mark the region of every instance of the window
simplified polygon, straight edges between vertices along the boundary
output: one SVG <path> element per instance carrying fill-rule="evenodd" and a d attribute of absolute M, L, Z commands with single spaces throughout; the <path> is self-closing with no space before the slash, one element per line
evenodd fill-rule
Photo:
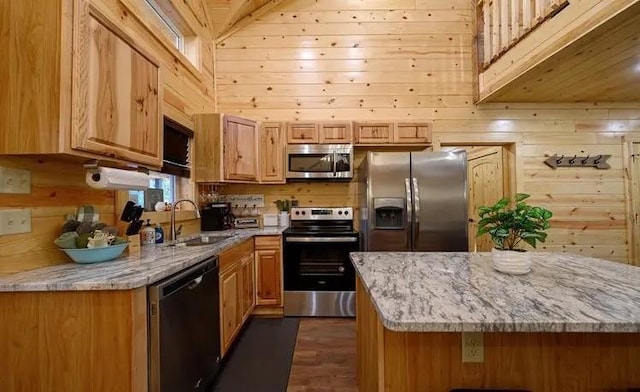
<path fill-rule="evenodd" d="M 179 16 L 179 14 L 172 5 L 169 0 L 145 0 L 145 4 L 150 10 L 156 25 L 162 32 L 185 57 L 194 65 L 198 68 L 198 53 L 199 53 L 197 36 Z"/>
<path fill-rule="evenodd" d="M 156 172 L 149 172 L 150 178 L 149 190 L 143 191 L 133 190 L 129 191 L 129 199 L 139 205 L 144 206 L 146 211 L 154 211 L 156 202 L 161 201 L 171 203 L 175 202 L 176 190 L 176 180 L 175 176 Z M 149 200 L 145 200 L 145 196 L 149 197 Z"/>

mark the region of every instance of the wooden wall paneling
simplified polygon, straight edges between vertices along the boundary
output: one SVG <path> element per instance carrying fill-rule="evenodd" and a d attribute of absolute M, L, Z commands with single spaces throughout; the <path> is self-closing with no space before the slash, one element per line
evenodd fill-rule
<path fill-rule="evenodd" d="M 568 246 L 565 251 L 580 251 L 589 255 L 589 245 L 594 245 L 593 254 L 614 253 L 609 259 L 619 261 L 626 240 L 618 234 L 628 227 L 621 214 L 625 204 L 621 137 L 640 133 L 639 104 L 630 102 L 605 103 L 490 103 L 477 106 L 473 104 L 473 83 L 472 48 L 475 29 L 468 17 L 473 15 L 473 3 L 465 0 L 445 2 L 422 0 L 394 3 L 393 12 L 381 1 L 356 2 L 296 0 L 254 21 L 251 25 L 217 44 L 216 80 L 221 84 L 218 95 L 219 110 L 262 121 L 314 122 L 339 121 L 374 122 L 432 122 L 432 143 L 434 150 L 447 145 L 502 145 L 505 164 L 513 173 L 505 183 L 505 194 L 530 191 L 532 203 L 544 204 L 559 214 L 553 221 L 548 246 Z M 223 193 L 264 193 L 266 209 L 275 210 L 273 200 L 295 197 L 304 206 L 332 206 L 349 205 L 359 209 L 357 188 L 346 184 L 301 182 L 261 187 L 245 185 L 226 185 Z M 553 153 L 581 153 L 612 153 L 610 170 L 581 169 L 553 170 L 542 162 Z M 560 25 L 557 20 L 570 11 L 566 9 L 540 28 L 573 28 Z M 606 11 L 604 2 L 589 0 L 579 7 L 587 8 L 598 3 L 599 12 Z M 534 50 L 545 42 L 536 39 L 526 50 Z M 365 149 L 377 147 L 357 147 L 357 159 L 361 160 Z M 611 44 L 631 48 L 628 40 Z M 417 27 L 426 22 L 430 24 L 428 31 Z M 527 3 L 523 1 L 522 10 L 524 24 Z M 485 83 L 496 78 L 485 74 Z"/>
<path fill-rule="evenodd" d="M 58 161 L 50 158 L 24 158 L 0 156 L 0 167 L 18 168 L 31 171 L 32 177 L 32 190 L 30 195 L 0 194 L 0 209 L 29 208 L 32 213 L 32 232 L 23 234 L 0 236 L 0 275 L 8 274 L 49 265 L 72 262 L 69 258 L 53 244 L 53 240 L 60 234 L 60 230 L 67 214 L 75 215 L 79 206 L 86 205 L 94 205 L 100 214 L 100 220 L 111 225 L 116 221 L 114 208 L 115 192 L 108 190 L 96 190 L 88 187 L 85 182 L 85 170 L 79 163 Z"/>

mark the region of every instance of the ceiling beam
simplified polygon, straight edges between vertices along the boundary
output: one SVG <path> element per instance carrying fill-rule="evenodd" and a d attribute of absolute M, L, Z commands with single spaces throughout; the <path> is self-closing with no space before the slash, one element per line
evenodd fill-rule
<path fill-rule="evenodd" d="M 216 44 L 220 43 L 233 34 L 262 16 L 268 13 L 275 8 L 285 3 L 290 0 L 269 0 L 269 1 L 238 20 L 230 23 L 230 25 L 221 32 L 215 39 Z M 242 11 L 242 6 L 239 9 L 235 10 L 235 15 Z M 233 18 L 229 20 L 233 21 Z"/>

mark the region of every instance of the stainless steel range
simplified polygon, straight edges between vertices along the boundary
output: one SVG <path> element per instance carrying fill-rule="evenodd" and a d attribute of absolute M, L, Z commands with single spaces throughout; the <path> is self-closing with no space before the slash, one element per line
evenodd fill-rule
<path fill-rule="evenodd" d="M 348 207 L 342 208 L 291 208 L 291 227 L 283 232 L 284 240 L 284 316 L 355 317 L 355 272 L 348 253 L 359 250 L 358 232 L 353 229 L 353 209 Z"/>

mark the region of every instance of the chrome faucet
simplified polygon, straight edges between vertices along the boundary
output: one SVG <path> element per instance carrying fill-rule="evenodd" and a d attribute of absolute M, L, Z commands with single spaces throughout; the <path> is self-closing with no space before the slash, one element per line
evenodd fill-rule
<path fill-rule="evenodd" d="M 194 206 L 196 218 L 199 219 L 200 215 L 199 209 L 196 203 L 189 199 L 180 199 L 175 202 L 171 211 L 170 233 L 170 237 L 169 237 L 171 241 L 176 241 L 178 236 L 180 233 L 176 230 L 175 219 L 175 214 L 176 208 L 180 202 L 186 202 L 190 203 Z"/>

